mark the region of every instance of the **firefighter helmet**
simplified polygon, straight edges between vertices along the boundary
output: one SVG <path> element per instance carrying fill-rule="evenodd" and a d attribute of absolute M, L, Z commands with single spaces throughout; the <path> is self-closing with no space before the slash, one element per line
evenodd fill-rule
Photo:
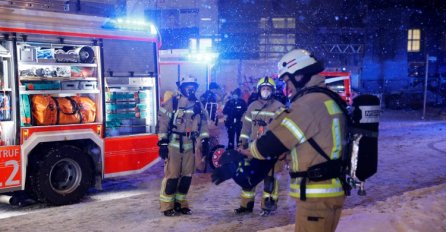
<path fill-rule="evenodd" d="M 241 89 L 240 88 L 236 88 L 233 92 L 232 90 L 232 95 L 237 95 L 239 98 L 242 94 Z"/>
<path fill-rule="evenodd" d="M 315 59 L 308 51 L 301 49 L 296 49 L 291 51 L 284 55 L 278 63 L 278 77 L 281 78 L 286 74 L 293 75 L 301 74 L 311 76 L 322 72 L 324 68 L 322 63 Z"/>
<path fill-rule="evenodd" d="M 197 89 L 198 87 L 197 78 L 191 75 L 187 75 L 189 76 L 185 76 L 181 77 L 180 81 L 177 82 L 177 87 L 181 89 L 182 88 L 186 85 L 192 85 Z"/>
<path fill-rule="evenodd" d="M 267 100 L 271 99 L 276 88 L 276 85 L 273 79 L 267 76 L 265 77 L 260 79 L 257 84 L 258 95 L 261 99 L 266 100 Z M 270 87 L 271 89 L 271 91 L 265 90 L 260 90 L 265 86 Z"/>
<path fill-rule="evenodd" d="M 211 82 L 209 85 L 209 89 L 220 89 L 220 86 L 215 82 Z"/>
<path fill-rule="evenodd" d="M 188 97 L 188 99 L 193 101 L 196 100 L 195 93 L 197 91 L 199 84 L 198 86 L 197 80 L 196 78 L 190 75 L 189 75 L 181 78 L 180 81 L 177 82 L 177 85 L 182 95 Z"/>
<path fill-rule="evenodd" d="M 212 182 L 217 185 L 227 180 L 232 178 L 239 186 L 245 189 L 251 189 L 263 180 L 264 180 L 268 173 L 274 166 L 277 160 L 278 159 L 263 160 L 253 159 L 249 160 L 245 158 L 242 154 L 235 150 L 226 150 L 221 156 L 219 160 L 220 167 L 216 168 L 212 175 Z"/>
<path fill-rule="evenodd" d="M 272 88 L 272 90 L 275 90 L 276 86 L 276 85 L 273 79 L 267 76 L 266 77 L 260 78 L 260 79 L 257 84 L 257 90 L 261 90 L 259 89 L 263 86 L 268 86 Z"/>

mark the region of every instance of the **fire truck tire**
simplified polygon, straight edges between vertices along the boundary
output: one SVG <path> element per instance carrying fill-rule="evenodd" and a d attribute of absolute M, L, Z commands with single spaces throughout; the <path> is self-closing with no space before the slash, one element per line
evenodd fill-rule
<path fill-rule="evenodd" d="M 30 184 L 34 193 L 38 200 L 51 205 L 64 205 L 79 202 L 81 198 L 85 195 L 88 189 L 92 185 L 93 175 L 93 166 L 90 158 L 75 146 L 69 146 L 65 145 L 57 148 L 52 148 L 44 155 L 42 159 L 37 162 L 36 161 L 37 167 L 31 175 Z"/>

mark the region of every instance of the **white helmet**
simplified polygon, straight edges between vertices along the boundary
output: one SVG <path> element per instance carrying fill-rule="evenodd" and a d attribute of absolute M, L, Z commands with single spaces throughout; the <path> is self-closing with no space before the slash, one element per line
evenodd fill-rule
<path fill-rule="evenodd" d="M 313 57 L 311 55 L 308 51 L 301 49 L 294 49 L 283 56 L 278 63 L 278 77 L 281 78 L 285 74 L 295 75 L 297 73 L 313 75 L 322 72 L 324 68 L 322 64 Z"/>
<path fill-rule="evenodd" d="M 177 86 L 180 88 L 184 87 L 187 84 L 192 84 L 196 87 L 194 88 L 198 88 L 197 78 L 195 78 L 195 77 L 191 75 L 189 75 L 181 77 L 180 81 L 177 82 Z"/>

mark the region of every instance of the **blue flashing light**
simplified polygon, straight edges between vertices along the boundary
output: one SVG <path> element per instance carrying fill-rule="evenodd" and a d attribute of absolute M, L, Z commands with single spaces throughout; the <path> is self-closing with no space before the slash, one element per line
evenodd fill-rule
<path fill-rule="evenodd" d="M 121 18 L 118 18 L 114 19 L 107 19 L 104 23 L 102 27 L 106 29 L 117 29 L 121 30 L 140 31 L 148 31 L 151 35 L 156 35 L 158 32 L 155 26 L 152 24 L 141 19 Z"/>

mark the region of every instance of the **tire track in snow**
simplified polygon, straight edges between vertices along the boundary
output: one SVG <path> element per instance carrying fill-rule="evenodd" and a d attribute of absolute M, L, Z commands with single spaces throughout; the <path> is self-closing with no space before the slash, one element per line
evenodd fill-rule
<path fill-rule="evenodd" d="M 438 152 L 443 153 L 441 154 L 446 154 L 446 150 L 442 150 L 442 149 L 436 147 L 435 145 L 439 143 L 446 143 L 446 141 L 442 140 L 440 140 L 438 141 L 432 142 L 427 145 L 427 147 Z"/>

